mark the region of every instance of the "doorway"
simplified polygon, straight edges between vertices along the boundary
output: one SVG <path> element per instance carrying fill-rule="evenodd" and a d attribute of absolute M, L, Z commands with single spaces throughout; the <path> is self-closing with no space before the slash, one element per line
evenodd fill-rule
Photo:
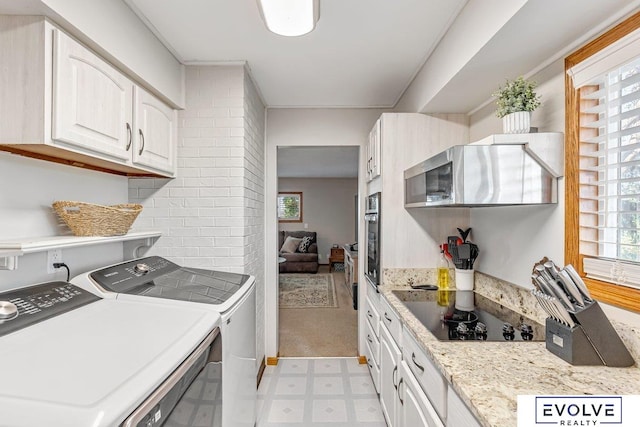
<path fill-rule="evenodd" d="M 357 240 L 357 207 L 353 201 L 358 194 L 359 146 L 291 146 L 277 148 L 277 233 L 279 264 L 278 284 L 279 352 L 280 357 L 333 357 L 358 355 L 358 312 L 354 309 L 352 280 L 345 275 L 345 260 L 342 251 Z M 299 245 L 305 237 L 309 246 Z"/>

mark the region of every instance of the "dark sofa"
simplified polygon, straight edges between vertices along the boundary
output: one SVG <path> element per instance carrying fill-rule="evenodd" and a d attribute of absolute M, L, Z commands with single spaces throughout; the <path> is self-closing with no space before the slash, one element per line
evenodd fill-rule
<path fill-rule="evenodd" d="M 308 236 L 312 238 L 312 242 L 308 249 L 308 253 L 302 253 L 298 252 L 294 253 L 285 253 L 279 252 L 279 256 L 285 258 L 285 262 L 279 264 L 279 273 L 317 273 L 318 269 L 318 253 L 316 236 L 316 232 L 298 231 L 279 231 L 279 243 L 278 247 L 279 251 L 288 235 L 297 238 L 302 238 Z"/>

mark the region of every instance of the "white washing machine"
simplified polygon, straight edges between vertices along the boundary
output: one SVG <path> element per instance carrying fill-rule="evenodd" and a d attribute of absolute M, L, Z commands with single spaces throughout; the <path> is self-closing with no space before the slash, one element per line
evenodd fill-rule
<path fill-rule="evenodd" d="M 222 423 L 223 427 L 253 427 L 256 422 L 257 379 L 256 374 L 256 319 L 255 280 L 252 276 L 211 270 L 183 267 L 161 257 L 153 256 L 121 263 L 82 274 L 70 281 L 75 284 L 100 296 L 122 300 L 145 300 L 151 298 L 170 306 L 194 306 L 209 309 L 221 315 L 222 357 Z"/>
<path fill-rule="evenodd" d="M 221 425 L 219 414 L 221 392 L 216 394 L 214 384 L 220 384 L 220 364 L 213 362 L 218 335 L 219 315 L 208 310 L 191 307 L 175 307 L 169 310 L 165 305 L 147 301 L 121 301 L 101 298 L 66 282 L 49 282 L 0 293 L 0 425 L 16 427 L 51 426 L 82 427 L 103 427 L 141 425 L 152 427 L 182 425 L 186 408 L 192 413 L 206 414 L 212 425 Z M 207 382 L 212 393 L 198 395 L 200 407 L 195 410 L 188 399 L 201 389 L 203 381 Z"/>

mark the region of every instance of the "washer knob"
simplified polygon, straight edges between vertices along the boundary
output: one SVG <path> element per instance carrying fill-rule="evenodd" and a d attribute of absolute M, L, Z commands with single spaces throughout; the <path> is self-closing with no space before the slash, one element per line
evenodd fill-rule
<path fill-rule="evenodd" d="M 8 301 L 0 301 L 0 320 L 10 320 L 14 318 L 18 315 L 18 309 L 16 305 Z"/>
<path fill-rule="evenodd" d="M 135 272 L 143 274 L 147 274 L 150 270 L 150 268 L 147 264 L 143 263 L 139 263 L 135 265 L 134 270 Z"/>

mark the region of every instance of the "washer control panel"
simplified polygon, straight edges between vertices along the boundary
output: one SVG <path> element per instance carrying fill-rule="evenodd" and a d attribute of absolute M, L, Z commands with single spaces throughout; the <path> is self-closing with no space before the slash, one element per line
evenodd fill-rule
<path fill-rule="evenodd" d="M 100 299 L 101 298 L 69 283 L 56 281 L 58 282 L 50 282 L 0 293 L 0 336 L 8 334 L 77 308 Z"/>
<path fill-rule="evenodd" d="M 92 272 L 90 276 L 95 282 L 107 291 L 119 293 L 126 293 L 138 287 L 146 284 L 161 276 L 165 275 L 181 267 L 164 258 L 157 256 L 152 256 L 123 263 Z"/>

